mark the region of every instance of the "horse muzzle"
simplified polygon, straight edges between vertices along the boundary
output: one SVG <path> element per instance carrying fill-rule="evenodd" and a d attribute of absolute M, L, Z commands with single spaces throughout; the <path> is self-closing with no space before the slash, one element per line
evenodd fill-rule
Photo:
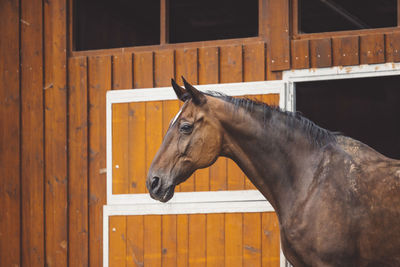
<path fill-rule="evenodd" d="M 173 197 L 174 193 L 175 185 L 171 185 L 167 186 L 163 185 L 162 180 L 157 176 L 153 176 L 149 177 L 146 183 L 146 185 L 152 198 L 161 202 L 166 202 L 170 200 Z"/>

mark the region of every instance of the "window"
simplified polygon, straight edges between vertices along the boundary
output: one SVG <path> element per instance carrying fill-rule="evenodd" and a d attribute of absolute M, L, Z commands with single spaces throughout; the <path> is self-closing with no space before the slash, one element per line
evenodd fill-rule
<path fill-rule="evenodd" d="M 74 0 L 74 12 L 73 16 L 74 24 L 74 42 L 75 50 L 84 50 L 113 48 L 144 45 L 152 45 L 160 43 L 160 0 L 148 0 L 144 1 L 134 0 Z"/>
<path fill-rule="evenodd" d="M 155 45 L 169 43 L 176 43 L 249 37 L 258 36 L 258 0 L 243 1 L 239 0 L 205 0 L 201 1 L 191 0 L 148 0 L 144 1 L 136 0 L 73 0 L 73 50 L 79 51 L 84 50 L 116 48 L 132 46 Z"/>
<path fill-rule="evenodd" d="M 246 1 L 236 0 L 221 0 L 217 1 L 213 0 L 205 0 L 201 1 L 193 0 L 170 0 L 170 42 L 174 43 L 213 40 L 236 38 L 250 37 L 258 35 L 258 0 L 250 0 Z"/>
<path fill-rule="evenodd" d="M 389 27 L 397 27 L 397 0 L 384 0 L 380 1 L 370 0 L 354 0 L 350 1 L 346 0 L 294 0 L 298 2 L 298 33 L 311 33 L 328 32 L 350 30 L 354 30 Z"/>

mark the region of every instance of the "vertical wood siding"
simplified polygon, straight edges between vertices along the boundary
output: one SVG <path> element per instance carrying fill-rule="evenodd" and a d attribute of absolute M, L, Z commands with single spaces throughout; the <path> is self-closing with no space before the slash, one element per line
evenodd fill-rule
<path fill-rule="evenodd" d="M 169 79 L 173 77 L 182 85 L 181 74 L 194 84 L 268 80 L 281 79 L 281 69 L 315 68 L 389 62 L 400 62 L 400 35 L 398 31 L 382 33 L 336 36 L 305 40 L 291 40 L 288 30 L 289 12 L 288 1 L 264 0 L 260 12 L 266 25 L 260 25 L 260 35 L 265 41 L 224 46 L 156 49 L 144 52 L 128 52 L 97 56 L 68 57 L 68 15 L 70 4 L 67 0 L 31 1 L 0 1 L 0 173 L 0 208 L 2 215 L 0 222 L 0 263 L 5 266 L 102 266 L 102 207 L 106 202 L 106 165 L 105 96 L 107 90 L 133 88 L 137 89 L 169 85 Z M 166 266 L 209 266 L 234 265 L 240 261 L 245 266 L 272 266 L 279 257 L 278 234 L 268 229 L 278 227 L 274 214 L 228 214 L 153 216 L 123 216 L 111 219 L 110 241 L 115 245 L 109 253 L 123 266 L 161 265 Z M 116 178 L 114 188 L 116 193 L 137 193 L 146 192 L 144 181 L 147 169 L 171 118 L 182 105 L 177 101 L 135 103 L 114 107 L 119 131 L 126 139 L 137 141 L 124 146 L 116 143 L 114 171 Z M 185 183 L 178 187 L 176 191 L 197 191 L 243 189 L 255 189 L 231 161 L 220 159 L 210 168 L 199 171 Z M 277 103 L 277 96 L 261 96 L 260 100 Z M 241 228 L 243 234 L 231 236 Z"/>

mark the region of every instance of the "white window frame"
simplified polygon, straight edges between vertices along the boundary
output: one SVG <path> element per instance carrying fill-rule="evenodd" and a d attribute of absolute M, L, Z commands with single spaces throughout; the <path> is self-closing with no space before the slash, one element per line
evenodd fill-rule
<path fill-rule="evenodd" d="M 157 88 L 120 90 L 107 91 L 106 101 L 107 163 L 107 203 L 103 208 L 103 266 L 108 266 L 109 260 L 109 217 L 120 215 L 148 215 L 155 214 L 159 215 L 176 214 L 198 214 L 248 212 L 273 212 L 274 210 L 270 204 L 258 190 L 213 191 L 199 192 L 177 192 L 171 200 L 167 203 L 161 203 L 150 198 L 148 194 L 112 194 L 112 105 L 120 103 L 142 102 L 153 101 L 176 100 L 176 96 L 171 86 L 170 87 Z M 282 81 L 268 81 L 236 83 L 201 85 L 196 85 L 196 88 L 202 91 L 210 90 L 220 92 L 232 96 L 236 96 L 270 94 L 279 94 L 279 107 L 284 110 L 291 110 L 291 103 L 287 98 L 288 90 L 287 83 Z M 280 266 L 286 266 L 286 262 L 281 249 L 280 262 Z"/>

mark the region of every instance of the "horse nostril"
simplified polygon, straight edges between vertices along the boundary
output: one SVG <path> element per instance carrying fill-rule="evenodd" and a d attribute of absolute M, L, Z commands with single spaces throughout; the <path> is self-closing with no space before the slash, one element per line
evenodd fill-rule
<path fill-rule="evenodd" d="M 156 177 L 153 177 L 151 184 L 151 190 L 153 190 L 158 186 L 160 178 L 155 176 Z"/>

